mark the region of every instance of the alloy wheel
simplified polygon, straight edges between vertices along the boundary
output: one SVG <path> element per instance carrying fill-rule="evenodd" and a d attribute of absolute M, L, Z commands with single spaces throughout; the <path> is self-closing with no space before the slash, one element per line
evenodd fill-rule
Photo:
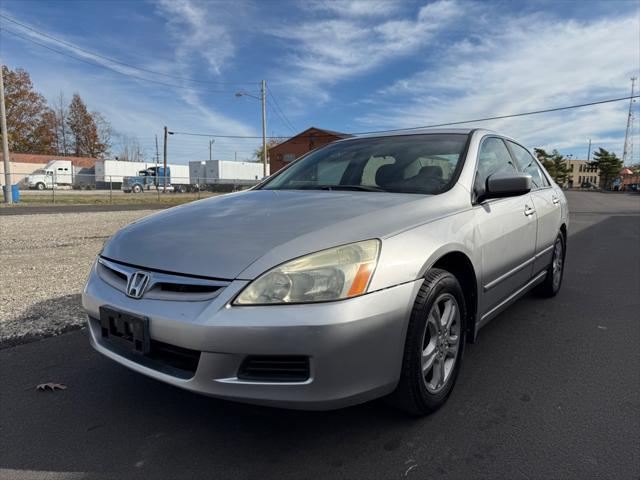
<path fill-rule="evenodd" d="M 559 288 L 562 276 L 563 264 L 564 257 L 563 252 L 563 243 L 561 238 L 559 237 L 556 241 L 554 248 L 554 251 L 552 263 L 552 279 L 553 287 L 554 291 Z"/>
<path fill-rule="evenodd" d="M 460 328 L 461 322 L 459 305 L 454 296 L 448 293 L 442 293 L 434 302 L 428 314 L 423 335 L 421 359 L 422 374 L 427 390 L 431 393 L 437 393 L 442 390 L 451 376 L 457 360 L 461 335 Z"/>

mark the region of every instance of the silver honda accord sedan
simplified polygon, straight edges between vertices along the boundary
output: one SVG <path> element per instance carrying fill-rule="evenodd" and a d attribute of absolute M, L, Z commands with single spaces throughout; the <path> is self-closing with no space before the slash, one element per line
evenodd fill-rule
<path fill-rule="evenodd" d="M 414 414 L 425 414 L 440 408 L 451 392 L 462 363 L 465 342 L 475 342 L 480 328 L 531 289 L 548 298 L 560 291 L 567 242 L 568 210 L 564 194 L 530 152 L 515 140 L 483 129 L 397 131 L 390 134 L 353 137 L 324 146 L 298 159 L 251 190 L 198 201 L 148 216 L 120 230 L 107 242 L 93 266 L 83 294 L 92 344 L 103 355 L 133 370 L 184 389 L 231 400 L 299 409 L 333 409 L 381 397 Z"/>

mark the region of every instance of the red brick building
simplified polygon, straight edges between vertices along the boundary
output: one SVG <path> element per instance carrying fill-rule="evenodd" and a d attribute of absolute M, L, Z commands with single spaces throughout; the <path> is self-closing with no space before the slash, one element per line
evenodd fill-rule
<path fill-rule="evenodd" d="M 273 174 L 297 158 L 314 149 L 340 139 L 350 137 L 351 135 L 333 131 L 312 127 L 269 149 L 268 155 L 270 166 L 270 173 Z"/>

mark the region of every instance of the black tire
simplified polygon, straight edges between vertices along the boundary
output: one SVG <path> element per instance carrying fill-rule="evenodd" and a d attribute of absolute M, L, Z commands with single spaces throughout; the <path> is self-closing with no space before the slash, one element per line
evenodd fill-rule
<path fill-rule="evenodd" d="M 183 185 L 178 185 L 175 190 L 176 190 L 177 193 L 182 193 L 180 194 L 186 193 L 187 190 L 185 186 Z"/>
<path fill-rule="evenodd" d="M 132 191 L 134 193 L 142 193 L 143 190 L 141 186 L 137 184 L 133 185 L 131 192 Z"/>
<path fill-rule="evenodd" d="M 44 183 L 40 182 L 38 182 L 35 188 L 40 191 L 45 190 L 46 187 Z"/>
<path fill-rule="evenodd" d="M 564 272 L 566 253 L 566 239 L 563 232 L 559 232 L 554 243 L 554 248 L 552 258 L 548 267 L 547 268 L 547 275 L 542 283 L 535 287 L 534 292 L 537 295 L 544 298 L 550 298 L 556 296 L 561 288 Z M 558 244 L 561 248 L 560 257 L 560 268 L 559 279 L 554 280 L 554 264 L 556 261 L 558 254 Z"/>
<path fill-rule="evenodd" d="M 387 399 L 394 406 L 414 415 L 425 415 L 434 412 L 445 403 L 453 388 L 461 365 L 466 337 L 467 310 L 461 286 L 455 276 L 445 270 L 433 269 L 426 276 L 424 282 L 417 295 L 413 308 L 408 326 L 400 380 L 395 390 Z M 444 296 L 454 297 L 459 311 L 458 340 L 458 347 L 453 366 L 443 386 L 436 392 L 430 391 L 427 387 L 427 381 L 423 372 L 421 361 L 427 325 L 427 318 L 433 307 L 435 302 Z"/>

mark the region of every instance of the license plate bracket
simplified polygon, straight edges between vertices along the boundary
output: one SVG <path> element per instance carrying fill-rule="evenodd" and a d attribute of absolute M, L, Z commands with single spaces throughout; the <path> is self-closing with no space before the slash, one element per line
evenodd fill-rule
<path fill-rule="evenodd" d="M 101 331 L 103 340 L 136 353 L 143 355 L 149 354 L 150 350 L 149 321 L 147 317 L 140 316 L 121 311 L 107 306 L 100 306 L 100 317 Z"/>

